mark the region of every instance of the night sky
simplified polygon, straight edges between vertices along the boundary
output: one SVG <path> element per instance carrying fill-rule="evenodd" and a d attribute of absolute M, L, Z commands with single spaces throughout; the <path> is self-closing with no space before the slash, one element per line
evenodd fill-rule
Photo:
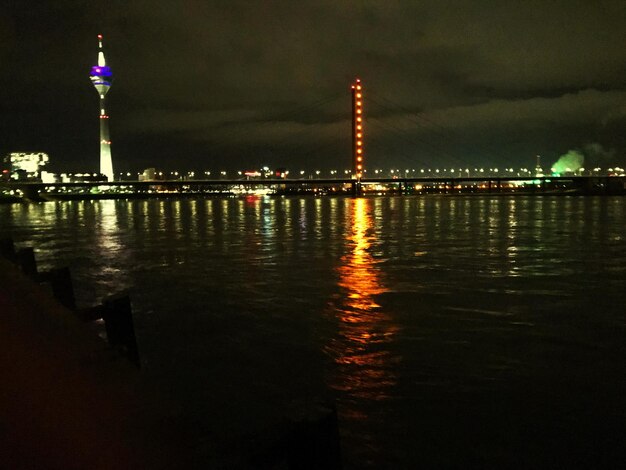
<path fill-rule="evenodd" d="M 0 5 L 0 156 L 13 151 L 46 151 L 53 171 L 96 171 L 99 163 L 98 97 L 87 75 L 97 59 L 97 34 L 104 34 L 106 58 L 115 76 L 108 100 L 115 171 L 139 171 L 152 165 L 166 170 L 231 170 L 256 168 L 263 165 L 301 169 L 342 170 L 350 166 L 350 82 L 358 75 L 365 85 L 366 168 L 533 167 L 538 153 L 547 166 L 567 151 L 577 149 L 586 154 L 585 166 L 626 165 L 626 1 L 613 1 L 473 1 L 415 0 L 353 1 L 334 0 L 300 1 L 111 0 L 104 2 L 73 0 L 36 1 L 8 0 Z"/>

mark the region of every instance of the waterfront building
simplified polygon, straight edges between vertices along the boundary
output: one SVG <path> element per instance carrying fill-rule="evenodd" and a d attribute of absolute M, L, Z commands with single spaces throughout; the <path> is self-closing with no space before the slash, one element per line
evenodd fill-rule
<path fill-rule="evenodd" d="M 10 171 L 11 179 L 22 180 L 40 179 L 43 167 L 49 163 L 49 156 L 43 152 L 12 152 L 5 158 L 5 162 L 10 164 Z"/>

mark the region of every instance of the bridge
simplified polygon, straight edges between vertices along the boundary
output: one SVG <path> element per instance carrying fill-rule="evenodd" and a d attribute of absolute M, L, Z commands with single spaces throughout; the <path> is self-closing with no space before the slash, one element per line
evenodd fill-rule
<path fill-rule="evenodd" d="M 24 181 L 10 181 L 0 182 L 0 200 L 9 198 L 33 200 L 149 197 L 164 197 L 170 195 L 189 195 L 238 194 L 264 190 L 279 194 L 324 193 L 359 195 L 370 193 L 395 193 L 410 194 L 443 193 L 447 194 L 480 193 L 540 194 L 555 193 L 605 194 L 625 194 L 626 176 L 608 176 L 575 174 L 554 176 L 543 175 L 533 176 L 529 170 L 524 170 L 523 176 L 493 172 L 470 176 L 469 169 L 459 171 L 457 176 L 439 174 L 439 170 L 434 174 L 429 170 L 427 176 L 409 176 L 409 170 L 403 175 L 399 172 L 393 177 L 366 177 L 365 138 L 366 134 L 364 109 L 365 93 L 363 83 L 357 78 L 351 85 L 351 170 L 346 170 L 346 177 L 274 178 L 202 179 L 188 178 L 141 181 L 77 181 L 48 183 Z M 381 100 L 372 99 L 387 110 L 393 104 L 385 98 Z M 430 127 L 434 135 L 441 134 L 441 128 Z M 410 119 L 413 124 L 419 124 L 418 120 Z M 447 154 L 444 149 L 439 149 L 440 153 Z M 457 166 L 463 164 L 456 159 Z M 375 118 L 367 122 L 377 122 Z"/>
<path fill-rule="evenodd" d="M 178 196 L 196 196 L 229 195 L 257 193 L 262 190 L 276 194 L 327 194 L 350 195 L 385 194 L 575 194 L 626 194 L 626 177 L 592 176 L 561 176 L 521 177 L 488 176 L 484 177 L 418 177 L 396 178 L 362 178 L 358 180 L 353 178 L 287 179 L 265 179 L 183 180 L 91 182 L 49 183 L 28 182 L 0 183 L 0 188 L 11 191 L 14 198 L 34 201 L 80 199 L 121 199 Z"/>

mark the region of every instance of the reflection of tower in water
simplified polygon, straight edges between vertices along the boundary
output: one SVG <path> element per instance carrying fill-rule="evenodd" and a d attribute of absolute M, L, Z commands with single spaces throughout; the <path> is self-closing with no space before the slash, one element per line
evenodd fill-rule
<path fill-rule="evenodd" d="M 327 349 L 337 365 L 337 370 L 329 382 L 331 387 L 347 394 L 348 398 L 357 398 L 371 400 L 382 400 L 388 396 L 387 390 L 395 384 L 394 364 L 398 358 L 388 349 L 398 329 L 377 301 L 377 296 L 387 291 L 382 284 L 376 261 L 369 251 L 370 245 L 375 238 L 372 232 L 372 222 L 366 199 L 354 199 L 352 203 L 351 225 L 352 231 L 347 233 L 346 240 L 351 249 L 342 259 L 342 264 L 338 267 L 340 294 L 331 305 L 339 321 L 338 334 L 330 343 Z M 367 414 L 365 410 L 352 410 L 359 415 Z"/>

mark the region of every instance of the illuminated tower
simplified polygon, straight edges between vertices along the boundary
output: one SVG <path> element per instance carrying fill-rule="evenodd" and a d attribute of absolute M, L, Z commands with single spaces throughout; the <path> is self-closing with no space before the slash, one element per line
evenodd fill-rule
<path fill-rule="evenodd" d="M 543 170 L 541 166 L 541 158 L 539 154 L 538 156 L 537 154 L 536 159 L 535 176 L 539 176 L 537 177 L 543 176 Z"/>
<path fill-rule="evenodd" d="M 97 65 L 91 68 L 90 78 L 100 97 L 100 173 L 106 176 L 109 181 L 113 181 L 113 171 L 108 122 L 109 117 L 106 111 L 105 101 L 105 97 L 111 85 L 112 79 L 112 73 L 110 68 L 106 64 L 103 49 L 102 35 L 98 35 L 99 48 Z"/>
<path fill-rule="evenodd" d="M 360 79 L 357 78 L 351 87 L 352 97 L 352 140 L 353 162 L 353 175 L 359 182 L 363 173 L 364 163 L 363 140 L 364 131 L 363 130 L 363 91 Z"/>

